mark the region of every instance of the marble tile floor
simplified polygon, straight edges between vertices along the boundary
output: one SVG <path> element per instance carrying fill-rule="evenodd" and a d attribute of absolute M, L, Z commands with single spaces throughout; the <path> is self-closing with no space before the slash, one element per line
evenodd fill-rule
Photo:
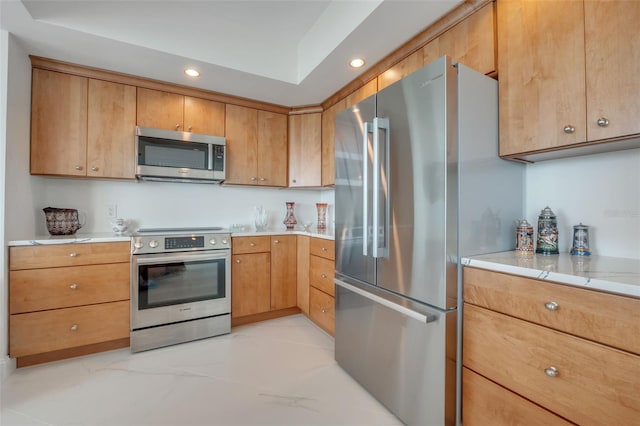
<path fill-rule="evenodd" d="M 2 383 L 0 398 L 0 426 L 44 425 L 115 425 L 119 426 L 254 425 L 402 425 L 400 421 L 382 406 L 338 366 L 333 358 L 334 340 L 302 315 L 297 315 L 233 328 L 231 334 L 133 354 L 127 349 L 118 350 L 18 369 Z"/>

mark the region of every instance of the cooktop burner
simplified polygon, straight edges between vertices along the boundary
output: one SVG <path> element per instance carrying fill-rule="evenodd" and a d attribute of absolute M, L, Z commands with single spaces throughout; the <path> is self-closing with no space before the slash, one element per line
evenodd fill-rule
<path fill-rule="evenodd" d="M 183 228 L 140 228 L 136 230 L 136 234 L 150 234 L 159 235 L 182 234 L 208 233 L 225 231 L 225 228 L 221 227 L 185 227 Z"/>

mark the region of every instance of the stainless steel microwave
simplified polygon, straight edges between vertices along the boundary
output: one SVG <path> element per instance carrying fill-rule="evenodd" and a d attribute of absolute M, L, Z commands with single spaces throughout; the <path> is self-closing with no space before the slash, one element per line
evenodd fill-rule
<path fill-rule="evenodd" d="M 197 183 L 219 183 L 225 180 L 225 137 L 205 135 L 188 132 L 172 131 L 142 127 L 136 127 L 135 147 L 136 163 L 136 177 L 141 180 L 150 180 Z"/>

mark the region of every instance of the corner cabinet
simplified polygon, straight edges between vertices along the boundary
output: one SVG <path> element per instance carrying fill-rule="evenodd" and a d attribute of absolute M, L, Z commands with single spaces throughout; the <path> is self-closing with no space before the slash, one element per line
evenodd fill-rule
<path fill-rule="evenodd" d="M 603 424 L 635 424 L 640 416 L 640 394 L 637 390 L 640 373 L 640 299 L 616 295 L 507 274 L 466 267 L 464 271 L 462 412 L 465 426 L 492 424 L 496 426 L 518 424 L 534 425 Z"/>
<path fill-rule="evenodd" d="M 106 350 L 129 346 L 130 318 L 130 242 L 115 242 L 9 247 L 9 357 L 17 358 L 18 367 Z"/>
<path fill-rule="evenodd" d="M 308 113 L 304 114 L 289 115 L 289 187 L 317 187 L 321 186 L 322 180 L 321 174 L 322 170 L 322 140 L 321 136 L 322 128 L 322 113 Z"/>
<path fill-rule="evenodd" d="M 68 176 L 116 178 L 134 179 L 134 131 L 136 119 L 136 87 L 127 85 L 107 82 L 69 74 L 34 68 L 32 75 L 31 154 L 30 174 Z"/>
<path fill-rule="evenodd" d="M 497 2 L 497 17 L 500 121 L 500 156 L 531 161 L 570 155 L 559 150 L 592 146 L 593 152 L 630 148 L 637 146 L 618 142 L 600 143 L 640 135 L 640 121 L 636 118 L 640 113 L 640 81 L 628 72 L 640 68 L 640 40 L 636 35 L 636 26 L 640 18 L 640 1 L 557 1 L 539 2 L 523 0 L 502 0 Z"/>
<path fill-rule="evenodd" d="M 137 101 L 137 122 L 139 126 L 220 136 L 224 136 L 225 107 L 223 103 L 173 93 L 143 88 L 138 88 Z"/>
<path fill-rule="evenodd" d="M 234 105 L 226 104 L 225 126 L 226 148 L 227 159 L 225 183 L 230 184 L 287 187 L 287 115 Z"/>
<path fill-rule="evenodd" d="M 335 122 L 336 116 L 346 108 L 346 101 L 343 99 L 322 112 L 321 151 L 321 186 L 333 186 L 335 183 Z"/>

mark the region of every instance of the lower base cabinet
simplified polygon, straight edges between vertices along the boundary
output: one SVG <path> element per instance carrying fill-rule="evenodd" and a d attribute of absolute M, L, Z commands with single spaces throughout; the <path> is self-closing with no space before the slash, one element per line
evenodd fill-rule
<path fill-rule="evenodd" d="M 309 246 L 309 315 L 310 319 L 328 333 L 334 336 L 335 326 L 335 285 L 333 281 L 335 268 L 335 262 L 334 241 L 318 238 L 311 238 Z"/>

